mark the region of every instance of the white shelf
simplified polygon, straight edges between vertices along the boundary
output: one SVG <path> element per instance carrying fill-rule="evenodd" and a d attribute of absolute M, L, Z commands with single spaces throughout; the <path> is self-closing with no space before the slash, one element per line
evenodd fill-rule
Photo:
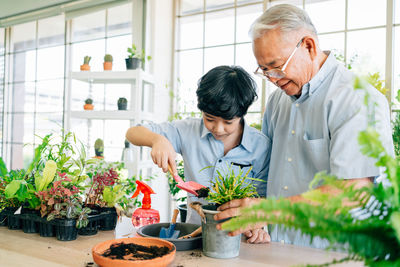
<path fill-rule="evenodd" d="M 105 120 L 103 119 L 112 120 L 134 120 L 135 118 L 135 112 L 125 110 L 105 111 L 85 110 L 83 111 L 71 111 L 71 117 L 74 118 L 88 119 L 99 120 Z M 141 118 L 144 120 L 149 120 L 153 119 L 153 115 L 149 113 L 142 113 Z"/>
<path fill-rule="evenodd" d="M 78 80 L 85 82 L 99 83 L 132 83 L 136 81 L 139 77 L 145 81 L 153 82 L 153 78 L 142 70 L 140 68 L 135 70 L 119 71 L 105 71 L 95 72 L 89 71 L 71 72 L 69 76 L 73 79 Z"/>

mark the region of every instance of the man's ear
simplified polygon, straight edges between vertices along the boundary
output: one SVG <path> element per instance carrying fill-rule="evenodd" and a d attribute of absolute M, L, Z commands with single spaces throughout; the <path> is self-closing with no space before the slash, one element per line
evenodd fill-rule
<path fill-rule="evenodd" d="M 305 46 L 309 53 L 311 60 L 315 60 L 317 56 L 317 47 L 316 40 L 313 38 L 315 37 L 307 36 L 305 38 L 304 36 L 304 41 L 303 41 Z"/>

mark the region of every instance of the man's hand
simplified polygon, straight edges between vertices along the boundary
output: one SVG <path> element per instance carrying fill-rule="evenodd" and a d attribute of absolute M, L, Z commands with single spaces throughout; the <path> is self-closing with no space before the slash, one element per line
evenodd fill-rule
<path fill-rule="evenodd" d="M 163 136 L 159 135 L 152 145 L 151 155 L 153 162 L 161 168 L 165 174 L 168 170 L 168 165 L 169 163 L 173 172 L 173 175 L 177 175 L 176 162 L 175 164 L 176 153 L 172 145 L 168 140 L 168 139 Z"/>
<path fill-rule="evenodd" d="M 240 215 L 240 209 L 257 203 L 262 199 L 258 198 L 245 198 L 243 199 L 236 199 L 226 203 L 222 205 L 217 209 L 221 211 L 221 212 L 215 215 L 214 214 L 214 219 L 217 220 L 221 220 L 226 219 Z M 234 236 L 249 231 L 247 230 L 251 230 L 261 228 L 266 225 L 265 224 L 265 223 L 261 224 L 253 225 L 247 227 L 244 229 L 240 229 L 229 233 L 230 236 Z M 221 224 L 219 224 L 215 227 L 220 230 L 221 228 Z"/>
<path fill-rule="evenodd" d="M 269 234 L 261 228 L 262 229 L 255 229 L 244 232 L 244 236 L 245 235 L 247 239 L 247 243 L 259 244 L 264 243 L 270 243 L 271 239 Z"/>

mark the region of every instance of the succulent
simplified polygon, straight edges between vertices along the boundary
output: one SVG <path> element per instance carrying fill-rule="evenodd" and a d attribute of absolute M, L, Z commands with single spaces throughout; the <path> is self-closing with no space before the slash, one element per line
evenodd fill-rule
<path fill-rule="evenodd" d="M 94 101 L 90 98 L 88 98 L 85 100 L 85 104 L 92 104 L 93 102 Z"/>
<path fill-rule="evenodd" d="M 113 62 L 113 58 L 111 54 L 106 54 L 104 57 L 104 62 Z"/>
<path fill-rule="evenodd" d="M 122 97 L 118 99 L 118 104 L 123 104 L 127 103 L 127 99 L 123 97 Z"/>
<path fill-rule="evenodd" d="M 94 145 L 96 157 L 97 156 L 103 157 L 104 147 L 104 143 L 102 139 L 98 138 L 98 140 L 97 138 Z"/>
<path fill-rule="evenodd" d="M 89 56 L 85 56 L 84 59 L 84 64 L 89 64 L 89 63 L 91 59 L 91 57 Z"/>

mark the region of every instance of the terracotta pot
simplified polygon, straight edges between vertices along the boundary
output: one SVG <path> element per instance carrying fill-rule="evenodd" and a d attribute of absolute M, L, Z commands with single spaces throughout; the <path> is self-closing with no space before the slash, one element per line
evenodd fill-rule
<path fill-rule="evenodd" d="M 131 266 L 150 267 L 167 266 L 173 261 L 175 257 L 176 249 L 174 245 L 170 242 L 161 239 L 155 238 L 134 237 L 132 238 L 126 238 L 109 240 L 95 245 L 92 249 L 92 255 L 94 260 L 99 266 L 106 267 L 112 267 L 117 266 L 126 267 Z M 149 260 L 137 260 L 137 261 L 113 259 L 101 256 L 110 246 L 112 244 L 121 242 L 128 243 L 133 243 L 145 246 L 166 246 L 171 249 L 170 253 L 161 257 Z"/>
<path fill-rule="evenodd" d="M 80 66 L 80 70 L 83 71 L 90 71 L 90 66 L 88 64 L 84 64 Z"/>
<path fill-rule="evenodd" d="M 110 62 L 104 62 L 103 65 L 103 69 L 106 70 L 112 70 L 112 64 L 114 63 Z"/>
<path fill-rule="evenodd" d="M 94 105 L 92 104 L 86 104 L 83 106 L 84 110 L 93 110 L 94 109 Z"/>

